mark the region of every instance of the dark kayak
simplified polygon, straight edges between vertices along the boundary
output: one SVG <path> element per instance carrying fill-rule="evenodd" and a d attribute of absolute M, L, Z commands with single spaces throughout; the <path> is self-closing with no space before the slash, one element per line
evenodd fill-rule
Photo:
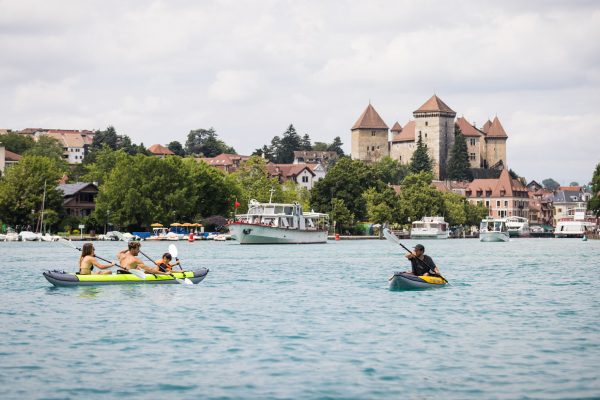
<path fill-rule="evenodd" d="M 438 288 L 446 286 L 446 282 L 441 277 L 433 276 L 417 276 L 403 272 L 397 272 L 390 278 L 390 282 L 389 286 L 390 290 L 410 290 L 421 289 Z"/>
<path fill-rule="evenodd" d="M 121 284 L 176 284 L 180 282 L 168 275 L 158 275 L 146 274 L 146 279 L 142 279 L 132 274 L 127 273 L 121 274 L 100 275 L 96 274 L 86 275 L 80 275 L 63 271 L 47 271 L 43 273 L 44 277 L 52 284 L 56 286 L 87 286 L 98 285 Z M 181 279 L 187 278 L 195 284 L 199 283 L 205 278 L 209 271 L 207 268 L 201 268 L 197 270 L 173 272 L 174 278 Z"/>

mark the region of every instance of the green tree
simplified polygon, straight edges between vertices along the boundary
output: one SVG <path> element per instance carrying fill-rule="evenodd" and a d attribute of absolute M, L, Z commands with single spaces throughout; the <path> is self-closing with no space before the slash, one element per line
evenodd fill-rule
<path fill-rule="evenodd" d="M 187 138 L 185 146 L 186 154 L 207 157 L 214 157 L 223 153 L 231 153 L 236 154 L 234 149 L 218 138 L 218 136 L 213 127 L 209 129 L 199 129 L 190 131 Z"/>
<path fill-rule="evenodd" d="M 182 145 L 179 141 L 172 141 L 167 145 L 168 149 L 172 151 L 175 155 L 181 156 L 185 156 L 185 151 Z"/>
<path fill-rule="evenodd" d="M 396 160 L 395 160 L 388 156 L 385 156 L 379 161 L 373 164 L 373 166 L 378 173 L 382 181 L 389 184 L 398 185 L 400 184 L 406 175 L 410 172 L 408 164 L 403 164 Z"/>
<path fill-rule="evenodd" d="M 362 193 L 369 188 L 373 187 L 378 190 L 382 190 L 386 185 L 380 180 L 378 175 L 374 169 L 360 161 L 351 159 L 347 157 L 342 157 L 338 161 L 329 171 L 325 177 L 317 182 L 311 191 L 311 204 L 318 212 L 329 212 L 332 206 L 331 199 L 335 198 L 341 200 L 355 218 L 362 220 L 367 216 L 366 203 Z"/>
<path fill-rule="evenodd" d="M 232 174 L 235 178 L 241 190 L 241 194 L 238 199 L 241 204 L 241 211 L 247 210 L 247 204 L 250 199 L 255 199 L 260 202 L 268 202 L 271 197 L 270 189 L 274 189 L 273 199 L 277 202 L 277 199 L 282 198 L 282 189 L 277 179 L 269 176 L 266 166 L 266 161 L 258 156 L 253 156 L 241 165 L 236 172 Z"/>
<path fill-rule="evenodd" d="M 315 142 L 313 146 L 313 150 L 316 151 L 328 151 L 328 149 L 329 147 L 327 143 L 321 142 Z"/>
<path fill-rule="evenodd" d="M 543 186 L 547 189 L 551 190 L 555 190 L 559 188 L 560 186 L 560 184 L 555 180 L 551 178 L 547 178 L 542 181 Z"/>
<path fill-rule="evenodd" d="M 12 132 L 0 136 L 0 144 L 4 146 L 7 150 L 15 153 L 19 155 L 23 155 L 27 150 L 34 146 L 35 143 L 31 136 Z"/>
<path fill-rule="evenodd" d="M 570 181 L 570 186 L 580 186 L 578 182 L 574 181 L 572 181 L 571 183 Z"/>
<path fill-rule="evenodd" d="M 57 184 L 64 171 L 55 160 L 43 156 L 31 155 L 26 155 L 14 166 L 8 169 L 5 174 L 0 180 L 0 219 L 10 225 L 25 224 L 34 225 L 41 209 L 44 190 L 44 181 L 46 185 L 46 195 L 44 208 L 48 211 L 53 211 L 58 213 L 62 210 L 63 194 L 57 190 Z"/>
<path fill-rule="evenodd" d="M 312 148 L 311 140 L 308 134 L 305 134 L 302 138 L 300 143 L 300 147 L 298 150 L 310 151 Z"/>
<path fill-rule="evenodd" d="M 478 226 L 482 219 L 488 216 L 489 212 L 487 208 L 484 204 L 473 204 L 466 202 L 465 208 L 466 214 L 466 218 L 465 225 L 472 226 Z"/>
<path fill-rule="evenodd" d="M 108 145 L 104 145 L 101 149 L 96 151 L 96 159 L 94 163 L 85 164 L 85 172 L 82 178 L 84 181 L 93 182 L 98 182 L 99 186 L 105 182 L 113 169 L 119 162 L 125 163 L 129 159 L 126 152 L 122 150 L 114 151 Z"/>
<path fill-rule="evenodd" d="M 61 162 L 59 163 L 64 163 L 63 154 L 63 148 L 59 141 L 51 136 L 41 135 L 32 147 L 27 150 L 23 155 L 34 155 L 46 157 Z"/>
<path fill-rule="evenodd" d="M 277 162 L 286 164 L 293 162 L 294 158 L 293 152 L 300 149 L 302 144 L 301 139 L 294 127 L 291 123 L 287 130 L 284 132 L 280 142 L 280 146 L 281 150 L 278 156 Z"/>
<path fill-rule="evenodd" d="M 594 212 L 597 217 L 600 216 L 600 163 L 598 163 L 593 174 L 591 184 L 592 188 L 591 188 L 593 196 L 588 203 L 588 209 Z"/>
<path fill-rule="evenodd" d="M 348 227 L 354 224 L 355 216 L 351 212 L 346 206 L 344 200 L 336 198 L 332 198 L 330 202 L 329 213 L 330 219 L 334 225 L 334 229 L 338 232 L 342 232 L 344 227 Z"/>
<path fill-rule="evenodd" d="M 428 153 L 427 145 L 423 143 L 422 136 L 419 132 L 419 135 L 417 143 L 417 147 L 411 158 L 410 169 L 412 173 L 427 172 L 432 172 L 432 161 Z"/>
<path fill-rule="evenodd" d="M 407 175 L 403 181 L 401 186 L 400 201 L 401 212 L 404 219 L 402 222 L 408 222 L 408 218 L 412 221 L 418 220 L 425 216 L 431 216 L 442 215 L 444 203 L 441 193 L 432 186 L 432 173 L 423 171 L 418 173 Z"/>
<path fill-rule="evenodd" d="M 382 224 L 386 222 L 393 223 L 397 222 L 401 219 L 399 213 L 400 209 L 399 198 L 391 187 L 384 187 L 383 190 L 378 190 L 374 188 L 370 188 L 363 192 L 362 196 L 365 200 L 366 204 L 368 218 L 370 222 Z"/>
<path fill-rule="evenodd" d="M 336 136 L 331 144 L 328 146 L 327 151 L 335 151 L 338 155 L 340 157 L 344 156 L 344 152 L 342 148 L 343 143 L 342 142 L 339 136 Z"/>
<path fill-rule="evenodd" d="M 467 202 L 465 198 L 455 193 L 448 192 L 442 193 L 443 203 L 443 214 L 446 220 L 451 226 L 458 225 L 462 225 L 466 223 L 467 219 Z"/>
<path fill-rule="evenodd" d="M 464 181 L 469 180 L 470 182 L 473 178 L 470 168 L 469 156 L 466 141 L 459 127 L 456 123 L 454 135 L 455 139 L 451 152 L 450 158 L 447 165 L 447 177 L 449 180 Z"/>

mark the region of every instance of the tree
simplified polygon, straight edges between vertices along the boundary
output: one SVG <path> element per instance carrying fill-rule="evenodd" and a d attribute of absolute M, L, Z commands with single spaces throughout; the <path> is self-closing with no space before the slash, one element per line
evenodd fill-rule
<path fill-rule="evenodd" d="M 34 225 L 41 209 L 44 189 L 44 183 L 46 183 L 46 195 L 44 208 L 58 213 L 62 210 L 63 194 L 57 189 L 57 185 L 64 172 L 60 165 L 57 161 L 43 156 L 31 155 L 26 155 L 14 166 L 8 169 L 0 181 L 0 220 L 12 225 L 23 224 L 29 224 Z"/>
<path fill-rule="evenodd" d="M 293 162 L 294 158 L 293 152 L 297 150 L 301 149 L 301 140 L 293 125 L 294 124 L 290 124 L 287 130 L 284 132 L 280 142 L 280 152 L 278 155 L 278 163 L 282 163 L 287 164 Z"/>
<path fill-rule="evenodd" d="M 466 202 L 465 206 L 466 214 L 466 218 L 465 225 L 474 226 L 478 226 L 482 219 L 488 216 L 489 212 L 487 208 L 484 204 L 473 204 Z"/>
<path fill-rule="evenodd" d="M 551 178 L 547 178 L 542 181 L 542 183 L 545 188 L 553 191 L 559 188 L 560 186 L 560 184 L 555 180 Z"/>
<path fill-rule="evenodd" d="M 467 217 L 467 202 L 465 198 L 455 193 L 448 192 L 442 193 L 443 203 L 443 214 L 446 220 L 451 226 L 458 225 L 462 225 L 466 223 Z"/>
<path fill-rule="evenodd" d="M 342 232 L 343 226 L 349 226 L 353 225 L 355 217 L 346 206 L 343 200 L 336 198 L 332 198 L 330 202 L 330 213 L 329 211 L 330 220 L 333 221 L 334 227 L 338 232 Z"/>
<path fill-rule="evenodd" d="M 378 172 L 380 178 L 383 182 L 388 184 L 399 185 L 407 174 L 410 172 L 408 164 L 403 164 L 396 160 L 395 160 L 388 156 L 385 156 L 379 161 L 373 164 L 373 168 Z"/>
<path fill-rule="evenodd" d="M 442 215 L 444 203 L 441 193 L 431 185 L 433 176 L 431 172 L 423 172 L 407 175 L 401 184 L 400 202 L 401 213 L 405 222 L 418 220 L 425 216 L 429 216 Z"/>
<path fill-rule="evenodd" d="M 313 146 L 313 150 L 316 151 L 327 151 L 329 146 L 328 145 L 327 143 L 321 142 L 315 142 Z"/>
<path fill-rule="evenodd" d="M 63 148 L 59 141 L 51 136 L 41 135 L 32 147 L 27 150 L 23 155 L 34 155 L 46 157 L 61 162 L 59 163 L 64 163 L 63 156 Z"/>
<path fill-rule="evenodd" d="M 574 181 L 572 181 L 571 183 L 570 181 L 570 186 L 580 186 L 578 182 Z"/>
<path fill-rule="evenodd" d="M 172 141 L 167 145 L 168 149 L 172 151 L 175 155 L 180 156 L 185 156 L 185 151 L 182 145 L 179 141 Z"/>
<path fill-rule="evenodd" d="M 100 186 L 105 182 L 113 169 L 120 162 L 127 162 L 128 158 L 126 152 L 122 150 L 115 151 L 105 144 L 101 149 L 96 151 L 95 162 L 88 164 L 84 164 L 85 173 L 83 175 L 82 179 L 86 181 L 97 182 Z"/>
<path fill-rule="evenodd" d="M 223 153 L 231 153 L 236 154 L 235 150 L 231 147 L 227 145 L 219 138 L 213 127 L 209 129 L 199 129 L 190 131 L 187 138 L 185 146 L 186 154 L 207 157 L 214 157 Z"/>
<path fill-rule="evenodd" d="M 31 136 L 23 134 L 15 133 L 11 132 L 0 136 L 0 144 L 4 146 L 7 150 L 13 152 L 17 154 L 22 155 L 29 149 L 34 146 L 35 143 Z"/>
<path fill-rule="evenodd" d="M 593 211 L 598 218 L 600 215 L 600 163 L 598 163 L 593 174 L 591 184 L 592 188 L 591 188 L 593 196 L 588 203 L 588 209 Z"/>
<path fill-rule="evenodd" d="M 300 144 L 300 148 L 297 150 L 301 150 L 308 151 L 312 150 L 312 147 L 310 138 L 308 134 L 305 134 L 302 138 Z"/>
<path fill-rule="evenodd" d="M 427 145 L 423 143 L 422 136 L 420 133 L 417 142 L 417 147 L 411 158 L 410 169 L 412 173 L 427 172 L 432 172 L 432 161 L 428 153 Z"/>
<path fill-rule="evenodd" d="M 343 150 L 342 147 L 343 144 L 339 136 L 336 136 L 331 144 L 328 146 L 327 151 L 334 151 L 339 155 L 337 156 L 341 157 L 345 155 Z"/>
<path fill-rule="evenodd" d="M 113 126 L 109 126 L 103 131 L 96 131 L 91 145 L 90 147 L 90 151 L 100 150 L 102 148 L 106 145 L 113 150 L 117 150 L 118 142 L 119 139 L 116 130 Z"/>
<path fill-rule="evenodd" d="M 464 181 L 468 180 L 470 181 L 474 179 L 471 172 L 467 144 L 459 126 L 455 123 L 455 130 L 454 134 L 455 138 L 454 144 L 451 150 L 451 154 L 447 166 L 447 177 L 449 180 Z"/>
<path fill-rule="evenodd" d="M 399 202 L 399 198 L 391 187 L 385 187 L 382 191 L 371 188 L 367 189 L 362 195 L 366 202 L 368 219 L 372 222 L 382 224 L 386 222 L 394 223 L 399 221 L 399 213 L 400 207 Z"/>
<path fill-rule="evenodd" d="M 317 182 L 311 191 L 311 204 L 318 212 L 329 212 L 332 206 L 331 199 L 336 198 L 343 201 L 344 204 L 357 220 L 362 220 L 367 216 L 366 203 L 362 193 L 369 188 L 373 187 L 378 190 L 382 190 L 386 186 L 379 178 L 375 170 L 371 167 L 358 160 L 352 160 L 347 157 L 342 157 L 338 161 L 329 171 L 325 177 Z"/>
<path fill-rule="evenodd" d="M 277 179 L 269 177 L 265 160 L 257 156 L 253 156 L 241 165 L 236 172 L 232 174 L 240 188 L 240 196 L 238 199 L 241 204 L 242 210 L 246 210 L 247 204 L 250 199 L 255 199 L 261 202 L 268 202 L 271 197 L 270 189 L 274 189 L 276 191 L 272 197 L 276 200 L 282 197 L 281 188 Z"/>

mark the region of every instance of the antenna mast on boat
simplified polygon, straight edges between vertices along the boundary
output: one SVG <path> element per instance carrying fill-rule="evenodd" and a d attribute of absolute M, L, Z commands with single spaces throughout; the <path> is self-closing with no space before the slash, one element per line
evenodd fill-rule
<path fill-rule="evenodd" d="M 273 192 L 274 194 L 275 190 L 276 189 L 272 188 L 268 191 L 270 192 L 270 197 L 269 202 L 271 205 L 272 200 Z"/>
<path fill-rule="evenodd" d="M 36 231 L 38 232 L 42 232 L 43 228 L 44 211 L 45 207 L 46 188 L 46 184 L 47 182 L 45 179 L 44 184 L 43 198 L 42 203 L 40 217 L 39 217 L 37 226 L 36 227 Z"/>

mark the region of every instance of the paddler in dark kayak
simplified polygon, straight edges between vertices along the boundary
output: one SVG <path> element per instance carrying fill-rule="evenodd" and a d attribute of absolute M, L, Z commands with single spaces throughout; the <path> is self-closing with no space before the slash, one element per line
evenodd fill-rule
<path fill-rule="evenodd" d="M 439 276 L 440 274 L 439 270 L 432 259 L 432 258 L 424 254 L 425 250 L 424 246 L 418 243 L 414 248 L 414 252 L 410 252 L 405 255 L 411 262 L 412 267 L 412 271 L 405 272 L 418 276 L 425 276 L 429 275 L 434 276 Z M 418 261 L 417 258 L 420 260 L 422 261 Z"/>
<path fill-rule="evenodd" d="M 113 273 L 109 270 L 105 271 L 103 270 L 110 268 L 116 264 L 110 263 L 105 265 L 101 264 L 96 260 L 94 252 L 94 247 L 92 243 L 85 243 L 82 248 L 82 252 L 79 261 L 79 275 L 102 274 L 109 274 Z M 94 266 L 100 270 L 92 273 Z"/>
<path fill-rule="evenodd" d="M 148 273 L 153 274 L 166 275 L 170 275 L 170 273 L 166 273 L 161 271 L 160 269 L 151 267 L 144 264 L 137 256 L 140 252 L 140 248 L 141 246 L 140 242 L 133 241 L 128 243 L 128 249 L 120 251 L 117 255 L 117 257 L 120 263 L 121 267 L 128 270 L 131 269 L 140 269 Z"/>

